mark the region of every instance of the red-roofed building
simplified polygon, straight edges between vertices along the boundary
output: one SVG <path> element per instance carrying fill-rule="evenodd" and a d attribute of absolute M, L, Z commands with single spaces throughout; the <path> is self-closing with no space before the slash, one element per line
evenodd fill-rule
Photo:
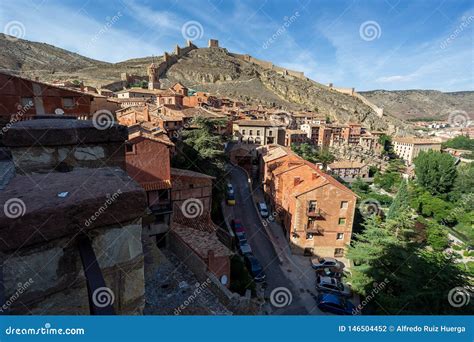
<path fill-rule="evenodd" d="M 148 206 L 151 211 L 153 221 L 144 224 L 144 229 L 150 235 L 159 237 L 168 231 L 172 212 L 171 193 L 170 150 L 175 146 L 169 139 L 165 132 L 159 129 L 154 130 L 144 126 L 145 124 L 129 127 L 129 139 L 126 144 L 126 168 L 128 175 L 138 183 L 146 190 Z"/>
<path fill-rule="evenodd" d="M 357 197 L 352 191 L 327 174 L 322 171 L 315 165 L 304 160 L 288 149 L 280 146 L 267 146 L 259 149 L 262 157 L 262 179 L 266 196 L 272 203 L 278 213 L 293 252 L 303 254 L 311 254 L 329 257 L 342 257 L 351 240 L 352 228 Z"/>

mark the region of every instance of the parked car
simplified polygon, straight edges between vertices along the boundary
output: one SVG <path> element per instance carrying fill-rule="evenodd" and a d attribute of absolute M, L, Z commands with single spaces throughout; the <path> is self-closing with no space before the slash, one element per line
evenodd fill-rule
<path fill-rule="evenodd" d="M 325 312 L 330 312 L 339 315 L 353 315 L 355 307 L 351 302 L 347 300 L 343 297 L 333 294 L 329 293 L 320 293 L 317 298 L 317 305 L 319 309 Z"/>
<path fill-rule="evenodd" d="M 245 232 L 245 230 L 240 220 L 235 219 L 231 221 L 231 225 L 233 229 L 236 234 L 239 232 Z"/>
<path fill-rule="evenodd" d="M 248 244 L 246 234 L 245 232 L 236 232 L 237 242 L 238 240 L 238 245 L 240 246 L 244 244 Z"/>
<path fill-rule="evenodd" d="M 247 243 L 245 244 L 241 244 L 240 247 L 239 246 L 241 252 L 244 256 L 248 254 L 252 254 L 252 250 L 249 244 Z"/>
<path fill-rule="evenodd" d="M 268 218 L 269 216 L 269 214 L 267 206 L 265 202 L 259 202 L 258 204 L 258 208 L 261 216 L 263 217 L 261 218 Z"/>
<path fill-rule="evenodd" d="M 345 265 L 341 262 L 333 258 L 329 257 L 317 257 L 311 259 L 311 264 L 313 269 L 317 270 L 323 268 L 330 268 L 334 269 L 341 270 L 341 272 Z"/>
<path fill-rule="evenodd" d="M 235 205 L 235 193 L 233 187 L 231 183 L 227 183 L 226 196 L 226 200 L 228 205 Z"/>
<path fill-rule="evenodd" d="M 244 258 L 245 258 L 245 263 L 247 267 L 247 268 L 256 282 L 262 282 L 265 280 L 266 276 L 263 270 L 263 268 L 256 257 L 251 254 L 247 254 Z"/>
<path fill-rule="evenodd" d="M 324 268 L 320 268 L 316 270 L 316 274 L 321 276 L 325 276 L 337 279 L 341 279 L 343 276 L 345 274 L 338 269 L 336 268 L 330 268 L 326 267 Z"/>
<path fill-rule="evenodd" d="M 319 291 L 328 292 L 338 294 L 347 297 L 352 297 L 352 292 L 350 287 L 344 284 L 338 280 L 334 278 L 323 276 L 318 275 L 316 278 L 316 289 Z"/>

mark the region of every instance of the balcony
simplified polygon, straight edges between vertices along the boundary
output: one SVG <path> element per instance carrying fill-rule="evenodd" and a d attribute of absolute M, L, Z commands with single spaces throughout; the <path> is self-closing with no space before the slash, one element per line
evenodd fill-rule
<path fill-rule="evenodd" d="M 317 219 L 326 219 L 327 215 L 327 213 L 321 209 L 316 209 L 308 208 L 306 213 L 308 217 L 311 217 Z"/>
<path fill-rule="evenodd" d="M 323 236 L 324 234 L 324 228 L 317 224 L 313 221 L 309 221 L 307 225 L 306 233 L 308 234 L 312 234 L 318 236 Z"/>

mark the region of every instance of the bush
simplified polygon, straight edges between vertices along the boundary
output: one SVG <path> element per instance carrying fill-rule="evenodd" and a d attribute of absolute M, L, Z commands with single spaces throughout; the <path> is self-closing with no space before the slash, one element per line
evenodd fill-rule
<path fill-rule="evenodd" d="M 455 251 L 460 251 L 464 249 L 464 246 L 456 244 L 454 244 L 453 246 L 452 244 L 452 249 L 457 250 Z"/>
<path fill-rule="evenodd" d="M 426 230 L 427 236 L 427 241 L 430 246 L 436 251 L 442 251 L 446 249 L 449 245 L 448 236 L 446 229 L 442 226 L 434 222 L 430 221 L 427 226 Z"/>

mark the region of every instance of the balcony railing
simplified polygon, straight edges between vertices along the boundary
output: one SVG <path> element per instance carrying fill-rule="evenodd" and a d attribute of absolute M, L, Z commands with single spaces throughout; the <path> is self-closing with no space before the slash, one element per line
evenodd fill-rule
<path fill-rule="evenodd" d="M 310 220 L 308 220 L 308 223 L 307 223 L 305 232 L 310 234 L 317 235 L 321 236 L 324 235 L 324 228 L 322 227 L 314 221 Z"/>
<path fill-rule="evenodd" d="M 327 213 L 323 211 L 324 210 L 318 208 L 313 210 L 310 208 L 308 208 L 307 211 L 307 215 L 308 217 L 312 217 L 318 219 L 326 219 L 327 215 Z"/>

